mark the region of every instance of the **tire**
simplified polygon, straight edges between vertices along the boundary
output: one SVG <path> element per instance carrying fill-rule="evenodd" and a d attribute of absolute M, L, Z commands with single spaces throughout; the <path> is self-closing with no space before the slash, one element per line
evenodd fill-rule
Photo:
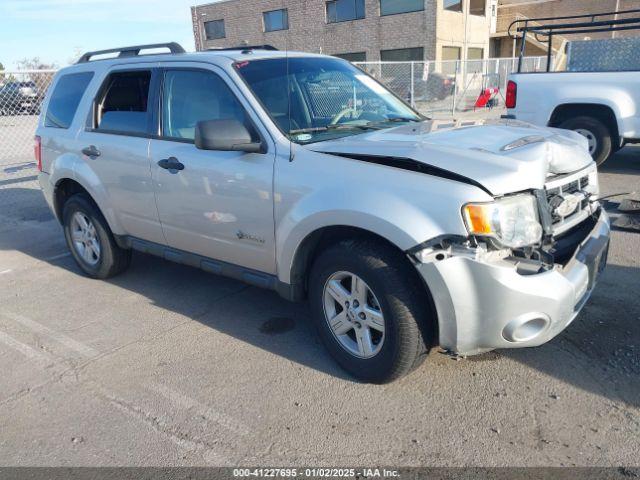
<path fill-rule="evenodd" d="M 77 264 L 87 276 L 97 279 L 106 279 L 121 273 L 129 266 L 131 258 L 131 250 L 123 249 L 118 246 L 108 225 L 102 214 L 89 197 L 84 194 L 75 194 L 66 201 L 63 207 L 63 225 L 66 242 Z M 74 232 L 81 236 L 86 231 L 93 232 L 82 237 L 87 241 L 83 248 L 73 239 L 79 236 L 74 236 Z M 83 220 L 94 229 L 78 230 Z M 95 242 L 99 246 L 96 255 Z M 91 248 L 86 247 L 89 243 L 93 244 Z M 87 256 L 82 254 L 82 252 L 88 252 Z"/>
<path fill-rule="evenodd" d="M 590 142 L 590 152 L 592 157 L 598 166 L 602 165 L 614 152 L 612 134 L 608 127 L 600 120 L 594 117 L 582 116 L 571 118 L 558 125 L 561 128 L 575 131 L 587 137 Z"/>
<path fill-rule="evenodd" d="M 350 374 L 361 381 L 380 384 L 390 382 L 409 373 L 421 364 L 433 343 L 434 320 L 428 300 L 427 293 L 416 272 L 406 259 L 403 254 L 384 244 L 368 240 L 348 240 L 327 248 L 314 261 L 309 278 L 309 301 L 315 325 L 323 343 L 338 364 Z M 339 301 L 324 288 L 336 282 L 346 290 L 352 290 L 352 275 L 358 276 L 368 293 L 366 305 L 357 305 L 352 296 L 351 310 L 343 308 L 340 318 L 348 322 L 335 334 L 329 323 L 331 318 L 337 318 Z M 357 339 L 360 331 L 354 323 L 358 323 L 359 318 L 354 306 L 367 310 L 360 328 L 368 330 L 371 348 L 364 354 Z M 365 327 L 381 314 L 384 328 L 382 336 L 378 326 L 374 328 Z M 370 312 L 378 314 L 371 317 Z M 343 329 L 350 329 L 346 334 Z"/>

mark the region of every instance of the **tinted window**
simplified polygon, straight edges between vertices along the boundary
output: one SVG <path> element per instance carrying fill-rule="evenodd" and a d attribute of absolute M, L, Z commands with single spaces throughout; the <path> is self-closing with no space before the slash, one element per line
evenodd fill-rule
<path fill-rule="evenodd" d="M 264 26 L 265 32 L 268 32 L 282 30 L 286 30 L 289 28 L 288 19 L 288 13 L 287 9 L 278 10 L 266 12 L 263 13 Z"/>
<path fill-rule="evenodd" d="M 45 117 L 45 127 L 69 128 L 74 117 L 81 99 L 94 74 L 90 72 L 85 73 L 69 74 L 60 77 L 52 94 Z"/>
<path fill-rule="evenodd" d="M 424 61 L 424 49 L 421 47 L 417 48 L 398 49 L 388 50 L 383 50 L 380 52 L 382 61 Z"/>
<path fill-rule="evenodd" d="M 327 12 L 327 23 L 334 23 L 366 18 L 365 17 L 365 11 L 364 0 L 333 0 L 326 3 Z"/>
<path fill-rule="evenodd" d="M 443 5 L 445 10 L 460 12 L 462 11 L 462 0 L 443 0 Z"/>
<path fill-rule="evenodd" d="M 383 17 L 385 15 L 390 15 L 411 12 L 420 11 L 424 10 L 424 0 L 380 0 L 380 13 Z"/>
<path fill-rule="evenodd" d="M 225 27 L 224 20 L 220 19 L 222 20 L 217 20 L 206 22 L 204 24 L 205 31 L 207 40 L 218 39 L 225 38 Z"/>
<path fill-rule="evenodd" d="M 97 115 L 96 122 L 96 129 L 132 133 L 145 133 L 147 129 L 147 118 L 149 88 L 151 77 L 151 71 L 128 72 L 116 73 L 109 76 L 103 88 L 103 93 L 99 99 L 96 110 Z"/>
<path fill-rule="evenodd" d="M 471 15 L 475 15 L 484 16 L 485 14 L 486 4 L 486 0 L 470 0 L 469 5 L 469 12 Z"/>
<path fill-rule="evenodd" d="M 244 110 L 232 92 L 222 79 L 212 72 L 189 70 L 173 70 L 165 73 L 162 113 L 162 127 L 163 136 L 171 138 L 193 140 L 195 136 L 195 129 L 197 122 L 207 120 L 235 119 L 246 124 Z"/>
<path fill-rule="evenodd" d="M 338 57 L 351 62 L 362 62 L 366 61 L 366 52 L 355 52 L 353 53 L 347 53 L 335 54 L 334 56 Z"/>

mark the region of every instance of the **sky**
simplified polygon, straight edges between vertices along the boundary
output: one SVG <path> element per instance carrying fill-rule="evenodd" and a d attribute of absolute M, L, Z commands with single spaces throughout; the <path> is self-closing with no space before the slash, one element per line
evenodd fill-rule
<path fill-rule="evenodd" d="M 0 0 L 0 61 L 7 70 L 17 67 L 15 63 L 25 58 L 39 57 L 42 62 L 55 64 L 59 67 L 67 65 L 85 51 L 105 49 L 130 45 L 177 41 L 188 51 L 194 50 L 190 8 L 193 3 L 210 3 L 214 0 L 4 0 Z"/>

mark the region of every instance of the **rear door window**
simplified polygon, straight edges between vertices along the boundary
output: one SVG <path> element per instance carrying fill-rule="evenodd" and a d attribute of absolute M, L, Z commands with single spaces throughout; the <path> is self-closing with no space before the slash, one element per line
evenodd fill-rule
<path fill-rule="evenodd" d="M 149 118 L 149 95 L 151 79 L 151 71 L 147 70 L 112 73 L 105 82 L 97 99 L 95 107 L 95 130 L 121 134 L 144 134 L 148 132 Z"/>
<path fill-rule="evenodd" d="M 60 128 L 67 129 L 71 124 L 83 95 L 94 74 L 91 72 L 84 72 L 82 73 L 69 74 L 61 76 L 56 85 L 50 99 L 44 121 L 45 127 Z"/>

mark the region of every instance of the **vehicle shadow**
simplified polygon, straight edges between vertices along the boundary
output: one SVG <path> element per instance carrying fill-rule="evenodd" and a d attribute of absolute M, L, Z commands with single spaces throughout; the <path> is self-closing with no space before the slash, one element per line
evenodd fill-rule
<path fill-rule="evenodd" d="M 356 382 L 341 370 L 324 349 L 314 331 L 306 304 L 293 304 L 282 299 L 275 293 L 148 255 L 134 253 L 131 269 L 107 282 L 144 297 L 155 306 L 174 312 L 261 349 L 334 377 Z M 547 344 L 537 348 L 505 350 L 468 358 L 467 362 L 480 362 L 504 357 L 589 392 L 636 406 L 640 405 L 640 356 L 637 349 L 640 344 L 640 272 L 638 268 L 609 265 L 591 299 L 581 314 L 564 332 Z M 49 212 L 39 191 L 34 189 L 0 188 L 0 219 L 17 221 L 26 226 L 37 224 L 40 238 L 33 238 L 29 232 L 15 232 L 0 228 L 0 250 L 15 250 L 82 276 L 81 272 L 70 257 L 47 260 L 53 252 L 46 245 L 55 245 L 58 253 L 65 250 L 60 228 Z M 3 210 L 7 197 L 27 206 L 20 213 L 10 214 Z M 428 366 L 418 373 L 428 376 Z M 437 356 L 439 348 L 434 348 L 431 356 Z M 461 377 L 467 374 L 460 370 Z"/>
<path fill-rule="evenodd" d="M 131 267 L 124 273 L 106 281 L 111 284 L 147 298 L 151 304 L 195 320 L 206 326 L 289 360 L 339 378 L 355 381 L 336 365 L 321 344 L 315 332 L 305 303 L 295 304 L 282 299 L 274 292 L 250 286 L 238 281 L 215 275 L 153 256 L 134 252 Z M 60 227 L 50 212 L 39 190 L 27 188 L 0 188 L 0 251 L 14 250 L 83 276 L 81 271 L 69 255 L 60 259 L 60 253 L 68 251 Z M 8 222 L 17 225 L 17 229 L 7 227 Z M 11 207 L 20 204 L 20 209 Z"/>

